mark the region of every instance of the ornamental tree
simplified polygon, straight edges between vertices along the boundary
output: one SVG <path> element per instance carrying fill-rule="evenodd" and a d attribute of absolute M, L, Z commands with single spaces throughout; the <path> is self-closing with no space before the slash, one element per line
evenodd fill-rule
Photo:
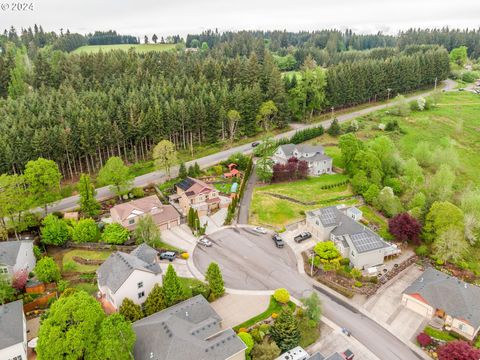
<path fill-rule="evenodd" d="M 170 173 L 171 167 L 177 163 L 177 153 L 175 149 L 175 145 L 168 140 L 162 140 L 154 147 L 153 152 L 153 157 L 156 170 L 165 170 L 170 178 Z"/>
<path fill-rule="evenodd" d="M 309 319 L 314 321 L 317 325 L 320 321 L 322 312 L 321 303 L 320 299 L 317 293 L 318 292 L 313 291 L 309 296 L 303 299 L 302 298 L 302 303 L 305 308 L 305 312 Z M 352 271 L 354 270 L 353 268 Z"/>
<path fill-rule="evenodd" d="M 93 219 L 82 219 L 76 223 L 73 228 L 72 237 L 72 241 L 80 243 L 90 242 L 94 242 L 98 240 L 99 234 L 98 226 Z"/>
<path fill-rule="evenodd" d="M 329 261 L 340 257 L 341 255 L 335 245 L 332 241 L 327 241 L 323 242 L 319 242 L 315 245 L 314 250 L 315 253 L 323 260 L 327 260 Z"/>
<path fill-rule="evenodd" d="M 179 302 L 182 298 L 182 289 L 180 281 L 175 271 L 175 270 L 171 264 L 169 264 L 165 276 L 163 280 L 163 292 L 166 306 L 168 307 L 173 305 Z"/>
<path fill-rule="evenodd" d="M 68 239 L 69 235 L 69 231 L 67 223 L 62 219 L 60 219 L 53 214 L 49 214 L 44 218 L 42 222 L 41 235 L 41 239 L 42 243 L 50 245 L 55 245 L 59 246 L 64 244 Z"/>
<path fill-rule="evenodd" d="M 124 298 L 121 305 L 119 309 L 119 313 L 124 316 L 125 319 L 131 322 L 134 322 L 141 319 L 144 316 L 141 308 L 140 305 L 135 304 L 132 300 L 128 298 Z"/>
<path fill-rule="evenodd" d="M 422 228 L 420 223 L 413 217 L 407 213 L 402 213 L 395 216 L 388 221 L 389 231 L 396 239 L 398 241 L 407 241 L 412 243 L 416 245 L 420 245 L 420 236 Z"/>
<path fill-rule="evenodd" d="M 78 185 L 79 197 L 79 201 L 80 209 L 82 213 L 89 216 L 93 216 L 97 215 L 100 209 L 100 205 L 96 199 L 96 191 L 90 179 L 90 176 L 86 174 L 82 174 L 79 181 Z"/>
<path fill-rule="evenodd" d="M 26 269 L 23 269 L 16 271 L 13 276 L 12 283 L 13 288 L 14 288 L 18 291 L 20 291 L 24 289 L 28 279 L 28 273 Z"/>
<path fill-rule="evenodd" d="M 150 246 L 155 247 L 159 245 L 161 240 L 160 232 L 158 227 L 154 221 L 152 216 L 148 214 L 140 218 L 134 231 L 134 234 L 137 244 L 145 243 Z"/>
<path fill-rule="evenodd" d="M 128 240 L 129 236 L 129 231 L 121 225 L 117 223 L 113 223 L 107 225 L 101 236 L 101 241 L 110 244 L 117 244 L 119 245 L 124 243 Z"/>
<path fill-rule="evenodd" d="M 290 300 L 290 295 L 288 291 L 284 288 L 278 288 L 280 289 L 276 289 L 273 295 L 274 299 L 278 302 L 284 304 L 288 303 Z"/>
<path fill-rule="evenodd" d="M 208 283 L 211 290 L 211 296 L 214 298 L 218 298 L 223 295 L 225 291 L 223 278 L 219 267 L 217 263 L 213 262 L 209 266 L 206 273 L 206 279 Z"/>
<path fill-rule="evenodd" d="M 132 351 L 136 340 L 136 335 L 132 328 L 131 323 L 125 319 L 123 315 L 116 313 L 107 317 L 102 321 L 99 332 L 99 341 L 97 349 L 97 355 L 103 359 L 108 360 L 131 360 L 133 357 Z"/>
<path fill-rule="evenodd" d="M 44 283 L 55 282 L 59 281 L 61 276 L 59 267 L 53 259 L 53 258 L 46 256 L 39 260 L 36 265 L 34 271 L 37 278 Z"/>
<path fill-rule="evenodd" d="M 439 348 L 437 352 L 438 354 L 439 360 L 476 360 L 480 359 L 480 349 L 476 349 L 466 342 L 458 340 L 460 341 L 455 341 L 449 342 Z"/>
<path fill-rule="evenodd" d="M 423 333 L 418 334 L 416 339 L 420 346 L 425 347 L 429 346 L 432 342 L 432 338 L 427 334 L 422 332 Z"/>
<path fill-rule="evenodd" d="M 110 157 L 106 163 L 99 171 L 97 179 L 100 185 L 110 185 L 110 190 L 120 197 L 128 192 L 132 185 L 134 175 L 130 173 L 129 168 L 124 164 L 123 160 L 119 157 Z"/>
<path fill-rule="evenodd" d="M 281 352 L 279 348 L 275 342 L 273 342 L 263 341 L 263 342 L 255 344 L 251 353 L 253 359 L 258 360 L 268 360 L 275 359 L 279 356 Z"/>
<path fill-rule="evenodd" d="M 77 291 L 66 296 L 62 295 L 58 300 L 54 302 L 49 311 L 46 319 L 41 322 L 36 350 L 39 359 L 58 359 L 59 357 L 67 359 L 94 359 L 98 358 L 97 347 L 99 340 L 99 330 L 105 315 L 101 307 L 100 303 L 84 291 Z"/>
<path fill-rule="evenodd" d="M 298 323 L 289 307 L 285 306 L 278 317 L 276 319 L 270 330 L 270 334 L 272 338 L 281 350 L 283 352 L 290 350 L 295 347 L 299 345 L 300 337 L 300 332 L 298 327 Z"/>

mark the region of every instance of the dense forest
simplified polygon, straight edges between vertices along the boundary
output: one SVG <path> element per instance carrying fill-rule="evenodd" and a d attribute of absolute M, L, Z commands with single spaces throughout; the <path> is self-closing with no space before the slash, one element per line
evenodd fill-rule
<path fill-rule="evenodd" d="M 380 99 L 428 86 L 446 78 L 449 72 L 448 50 L 438 45 L 393 47 L 398 38 L 384 35 L 357 35 L 348 32 L 349 41 L 341 47 L 329 48 L 332 32 L 289 34 L 283 44 L 280 32 L 264 33 L 264 40 L 256 32 L 226 33 L 207 33 L 196 42 L 202 41 L 201 50 L 196 52 L 178 50 L 142 53 L 121 50 L 88 54 L 70 54 L 57 48 L 58 41 L 76 35 L 47 33 L 38 27 L 18 35 L 13 29 L 0 39 L 0 172 L 20 173 L 29 160 L 41 157 L 55 160 L 66 178 L 82 172 L 95 172 L 110 156 L 119 156 L 130 162 L 148 159 L 152 148 L 159 140 L 169 139 L 180 149 L 223 141 L 233 141 L 241 137 L 254 135 L 261 131 L 284 127 L 288 122 L 307 119 L 332 106 L 337 108 Z M 329 53 L 330 59 L 338 59 L 321 63 L 311 51 L 304 52 L 297 72 L 283 74 L 278 62 L 280 51 L 273 51 L 276 42 L 297 52 L 306 44 L 314 44 L 311 49 Z M 89 37 L 112 39 L 116 32 L 95 33 Z M 358 50 L 347 50 L 353 43 L 360 44 Z M 128 37 L 119 36 L 118 42 L 130 41 Z M 186 42 L 196 40 L 190 36 Z"/>

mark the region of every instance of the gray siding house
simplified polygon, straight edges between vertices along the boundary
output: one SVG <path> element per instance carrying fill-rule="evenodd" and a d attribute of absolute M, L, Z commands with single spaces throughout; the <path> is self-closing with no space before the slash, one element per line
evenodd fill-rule
<path fill-rule="evenodd" d="M 343 257 L 348 258 L 353 266 L 360 269 L 366 269 L 373 266 L 382 265 L 385 257 L 399 254 L 400 250 L 394 245 L 388 243 L 382 238 L 367 227 L 358 222 L 362 217 L 362 212 L 358 209 L 354 207 L 347 208 L 343 207 L 331 206 L 307 212 L 306 223 L 307 230 L 320 241 L 333 241 Z"/>
<path fill-rule="evenodd" d="M 323 146 L 319 145 L 304 145 L 286 144 L 278 147 L 271 159 L 276 163 L 286 164 L 290 158 L 294 157 L 301 161 L 306 161 L 308 165 L 308 174 L 312 176 L 318 176 L 324 174 L 329 174 L 333 173 L 332 158 L 326 155 Z"/>

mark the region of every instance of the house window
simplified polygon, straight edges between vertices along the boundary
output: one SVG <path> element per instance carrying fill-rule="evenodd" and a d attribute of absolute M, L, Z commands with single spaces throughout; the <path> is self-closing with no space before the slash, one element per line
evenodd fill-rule
<path fill-rule="evenodd" d="M 16 356 L 8 360 L 22 360 L 22 355 L 17 355 L 19 356 Z"/>
<path fill-rule="evenodd" d="M 464 331 L 464 327 L 465 328 L 463 324 L 460 323 L 458 327 L 460 329 L 458 330 Z"/>
<path fill-rule="evenodd" d="M 143 286 L 143 282 L 138 282 L 137 284 L 137 288 L 142 288 Z"/>
<path fill-rule="evenodd" d="M 129 219 L 129 222 L 128 222 L 130 225 L 135 223 L 135 219 Z"/>
<path fill-rule="evenodd" d="M 144 297 L 145 296 L 145 292 L 143 291 L 142 291 L 138 293 L 138 299 L 140 299 Z"/>
<path fill-rule="evenodd" d="M 352 250 L 351 252 L 351 256 L 354 257 L 355 255 L 354 251 Z"/>
<path fill-rule="evenodd" d="M 7 268 L 5 267 L 0 267 L 0 274 L 7 274 L 8 272 Z"/>

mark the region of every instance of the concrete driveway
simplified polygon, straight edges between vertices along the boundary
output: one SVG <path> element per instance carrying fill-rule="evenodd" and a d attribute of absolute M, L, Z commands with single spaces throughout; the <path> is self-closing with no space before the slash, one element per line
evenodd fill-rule
<path fill-rule="evenodd" d="M 187 225 L 183 224 L 183 225 L 178 226 L 168 230 L 165 230 L 161 232 L 162 241 L 168 244 L 176 247 L 191 253 L 197 242 L 195 237 L 190 230 Z"/>
<path fill-rule="evenodd" d="M 364 304 L 364 308 L 377 320 L 387 324 L 400 336 L 404 339 L 408 341 L 412 340 L 425 325 L 428 322 L 426 318 L 404 307 L 401 303 L 402 293 L 422 272 L 417 266 L 414 265 L 402 272 L 383 287 L 378 293 L 373 296 Z"/>
<path fill-rule="evenodd" d="M 274 290 L 281 287 L 289 288 L 293 295 L 299 298 L 303 297 L 306 291 L 311 291 L 311 287 L 297 271 L 297 264 L 295 255 L 288 245 L 281 249 L 276 248 L 270 234 L 259 234 L 248 228 L 226 228 L 207 236 L 209 240 L 213 242 L 213 246 L 209 248 L 196 247 L 193 253 L 193 260 L 196 268 L 204 274 L 210 262 L 214 261 L 218 263 L 222 272 L 226 287 L 243 290 Z"/>
<path fill-rule="evenodd" d="M 214 309 L 222 318 L 222 328 L 225 329 L 233 327 L 240 324 L 265 311 L 268 307 L 271 295 L 251 295 L 229 294 L 228 293 L 219 299 L 211 303 L 211 305 Z"/>

